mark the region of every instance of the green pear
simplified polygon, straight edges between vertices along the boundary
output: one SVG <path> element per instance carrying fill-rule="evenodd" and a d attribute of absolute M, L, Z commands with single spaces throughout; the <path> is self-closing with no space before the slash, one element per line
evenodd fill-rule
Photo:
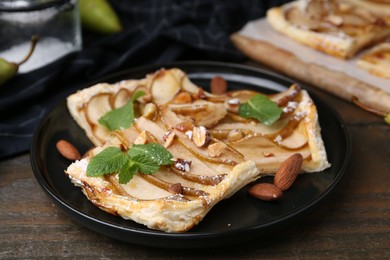
<path fill-rule="evenodd" d="M 31 39 L 31 45 L 30 49 L 28 53 L 24 58 L 23 60 L 18 63 L 9 62 L 3 58 L 0 57 L 0 86 L 12 78 L 18 73 L 19 67 L 21 65 L 27 61 L 31 56 L 34 51 L 36 44 L 39 39 L 39 35 L 33 35 Z"/>
<path fill-rule="evenodd" d="M 385 122 L 390 125 L 390 114 L 386 114 L 385 118 Z"/>
<path fill-rule="evenodd" d="M 4 84 L 7 81 L 16 75 L 18 71 L 19 66 L 15 63 L 9 62 L 2 58 L 0 58 L 0 85 Z"/>
<path fill-rule="evenodd" d="M 99 33 L 106 34 L 116 33 L 122 30 L 122 26 L 118 17 L 116 13 L 113 9 L 110 4 L 107 0 L 79 0 L 79 9 L 82 26 L 85 28 Z"/>

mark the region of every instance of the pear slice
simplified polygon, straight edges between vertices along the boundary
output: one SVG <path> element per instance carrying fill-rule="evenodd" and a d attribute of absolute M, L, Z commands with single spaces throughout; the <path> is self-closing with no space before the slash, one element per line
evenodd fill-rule
<path fill-rule="evenodd" d="M 227 112 L 223 103 L 216 103 L 210 102 L 203 100 L 197 100 L 190 104 L 169 104 L 167 107 L 174 112 L 188 117 L 194 121 L 195 125 L 207 127 L 212 127 L 220 121 L 226 116 Z"/>
<path fill-rule="evenodd" d="M 292 133 L 288 136 L 282 139 L 279 144 L 283 147 L 288 149 L 295 150 L 296 150 L 303 147 L 304 146 L 308 143 L 308 138 L 304 123 L 305 122 L 300 122 L 299 124 Z"/>
<path fill-rule="evenodd" d="M 85 112 L 87 121 L 91 124 L 99 124 L 98 120 L 109 111 L 112 110 L 111 101 L 111 94 L 107 93 L 102 93 L 96 95 L 92 97 L 86 105 Z"/>
<path fill-rule="evenodd" d="M 187 75 L 182 78 L 181 85 L 183 90 L 192 94 L 195 95 L 199 92 L 199 87 L 192 82 L 188 77 Z"/>
<path fill-rule="evenodd" d="M 170 70 L 166 70 L 162 69 L 155 73 L 150 88 L 153 100 L 156 104 L 166 104 L 172 100 L 173 100 L 180 90 L 181 89 L 180 82 Z"/>
<path fill-rule="evenodd" d="M 127 89 L 122 88 L 114 95 L 113 100 L 112 108 L 115 109 L 119 108 L 123 106 L 131 99 L 132 93 Z"/>

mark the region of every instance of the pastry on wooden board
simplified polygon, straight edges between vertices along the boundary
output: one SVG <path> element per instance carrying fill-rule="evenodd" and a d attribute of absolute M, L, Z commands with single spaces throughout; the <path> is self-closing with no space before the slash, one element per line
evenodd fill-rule
<path fill-rule="evenodd" d="M 312 48 L 339 58 L 346 59 L 353 57 L 357 53 L 364 48 L 382 39 L 386 36 L 390 34 L 390 26 L 383 18 L 368 10 L 354 5 L 345 1 L 328 1 L 320 0 L 314 1 L 304 0 L 299 0 L 285 4 L 281 6 L 269 9 L 267 13 L 267 19 L 271 26 L 277 31 L 290 37 L 295 40 Z"/>
<path fill-rule="evenodd" d="M 357 65 L 361 68 L 376 76 L 383 78 L 390 79 L 390 42 L 382 42 L 373 47 L 363 54 L 357 61 Z"/>
<path fill-rule="evenodd" d="M 364 9 L 366 9 L 385 19 L 389 24 L 390 20 L 390 1 L 388 0 L 346 0 L 349 2 L 355 5 Z"/>

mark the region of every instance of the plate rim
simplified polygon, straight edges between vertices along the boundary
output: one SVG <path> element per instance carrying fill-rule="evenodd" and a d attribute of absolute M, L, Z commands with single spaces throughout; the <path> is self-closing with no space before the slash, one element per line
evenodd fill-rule
<path fill-rule="evenodd" d="M 41 187 L 49 196 L 53 200 L 63 209 L 68 216 L 80 223 L 84 226 L 104 235 L 111 236 L 99 231 L 95 225 L 99 225 L 108 226 L 115 229 L 119 232 L 130 232 L 148 237 L 153 236 L 158 238 L 183 239 L 189 241 L 202 238 L 207 240 L 223 236 L 232 237 L 237 234 L 245 232 L 255 232 L 261 229 L 267 229 L 281 222 L 293 221 L 304 213 L 308 213 L 331 194 L 336 188 L 344 177 L 350 160 L 351 152 L 351 144 L 349 132 L 343 120 L 338 111 L 308 90 L 311 97 L 322 103 L 332 114 L 340 125 L 340 129 L 346 144 L 345 151 L 346 149 L 345 159 L 341 166 L 335 179 L 329 185 L 326 189 L 307 203 L 299 207 L 290 213 L 272 220 L 265 223 L 238 228 L 234 228 L 216 232 L 168 233 L 150 229 L 138 229 L 131 227 L 123 227 L 97 219 L 87 214 L 72 206 L 69 202 L 61 200 L 61 194 L 57 194 L 41 173 L 38 165 L 36 156 L 33 152 L 37 149 L 37 144 L 41 132 L 52 112 L 63 104 L 65 100 L 59 101 L 43 118 L 39 123 L 34 133 L 31 149 L 30 160 L 34 175 Z M 131 75 L 136 72 L 147 71 L 154 72 L 153 68 L 186 67 L 184 66 L 205 67 L 211 66 L 213 67 L 235 69 L 242 70 L 261 75 L 264 74 L 290 84 L 297 81 L 291 79 L 285 76 L 269 70 L 248 65 L 224 62 L 206 61 L 181 61 L 168 63 L 148 65 L 122 70 L 111 74 L 83 85 L 80 89 L 85 88 L 97 83 L 120 77 L 127 74 Z M 152 245 L 153 247 L 176 248 L 176 246 L 162 245 L 164 246 Z M 86 220 L 93 222 L 94 226 L 89 226 L 84 223 Z M 82 222 L 74 216 L 74 214 L 86 219 Z M 209 247 L 219 246 L 219 242 L 214 244 Z M 182 244 L 180 248 L 186 247 L 185 243 L 178 243 Z M 140 243 L 130 242 L 136 244 L 145 245 L 145 243 Z M 197 246 L 188 246 L 188 248 L 197 248 Z M 224 245 L 229 244 L 226 242 L 220 245 Z M 119 239 L 125 241 L 126 239 Z"/>

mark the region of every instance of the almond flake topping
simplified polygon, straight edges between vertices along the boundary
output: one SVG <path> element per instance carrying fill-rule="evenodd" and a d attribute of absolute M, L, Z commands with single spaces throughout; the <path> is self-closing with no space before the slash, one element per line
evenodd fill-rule
<path fill-rule="evenodd" d="M 181 158 L 177 158 L 174 162 L 174 167 L 179 170 L 181 171 L 188 172 L 190 171 L 190 168 L 192 161 L 189 161 Z"/>
<path fill-rule="evenodd" d="M 192 131 L 192 139 L 194 143 L 197 147 L 202 147 L 208 144 L 210 141 L 211 140 L 209 131 L 203 126 L 198 126 L 200 127 L 194 127 Z"/>
<path fill-rule="evenodd" d="M 171 129 L 167 131 L 163 136 L 163 140 L 165 141 L 164 146 L 164 148 L 167 148 L 171 146 L 174 140 L 175 136 L 176 136 L 174 131 L 172 130 L 174 129 Z"/>

